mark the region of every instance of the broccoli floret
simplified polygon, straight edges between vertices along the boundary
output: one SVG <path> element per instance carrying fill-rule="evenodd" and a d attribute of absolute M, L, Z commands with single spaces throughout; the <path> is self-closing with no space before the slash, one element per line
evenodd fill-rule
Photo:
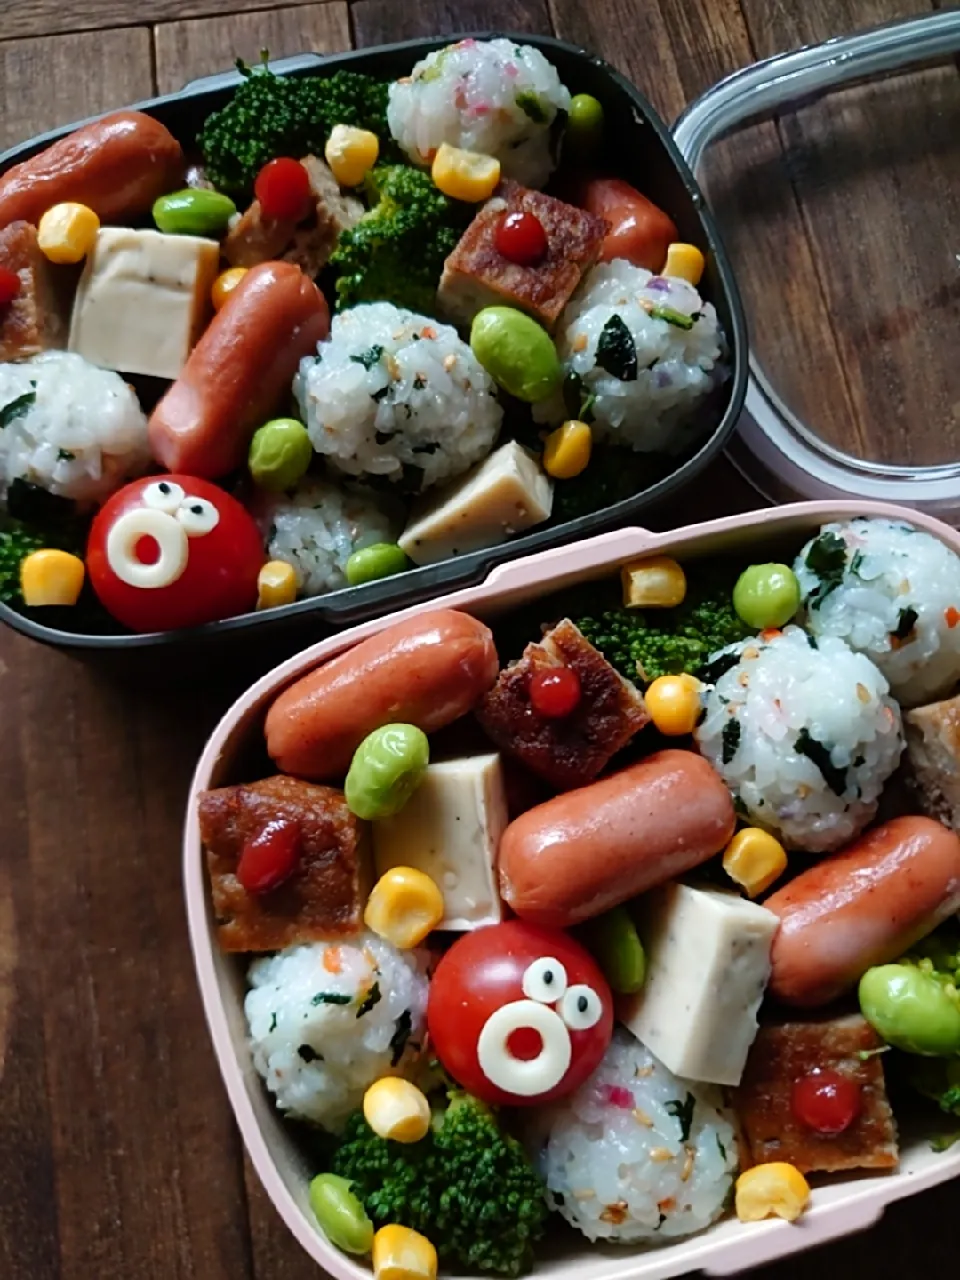
<path fill-rule="evenodd" d="M 960 1057 L 938 1058 L 924 1058 L 905 1055 L 900 1064 L 905 1067 L 907 1078 L 914 1088 L 925 1097 L 938 1104 L 944 1112 L 960 1117 Z"/>
<path fill-rule="evenodd" d="M 20 524 L 14 524 L 0 530 L 0 602 L 11 605 L 22 605 L 23 599 L 20 587 L 20 566 L 23 559 L 28 555 L 48 545 L 42 537 L 28 530 Z"/>
<path fill-rule="evenodd" d="M 472 1096 L 452 1091 L 444 1108 L 436 1114 L 431 1132 L 417 1144 L 400 1144 L 378 1138 L 359 1112 L 349 1120 L 344 1140 L 332 1160 L 332 1172 L 349 1179 L 375 1225 L 397 1223 L 421 1232 L 432 1241 L 443 1264 L 463 1269 L 516 1277 L 532 1266 L 534 1244 L 542 1237 L 547 1213 L 543 1184 L 518 1141 L 502 1131 L 493 1112 Z"/>
<path fill-rule="evenodd" d="M 670 469 L 671 461 L 660 455 L 638 453 L 631 450 L 613 447 L 604 447 L 596 450 L 587 468 L 578 476 L 555 487 L 553 515 L 556 520 L 566 521 L 597 512 L 632 497 L 650 487 Z"/>
<path fill-rule="evenodd" d="M 299 158 L 310 153 L 320 155 L 335 124 L 346 124 L 370 130 L 380 137 L 382 153 L 393 154 L 386 118 L 388 85 L 369 76 L 341 69 L 330 76 L 281 77 L 268 70 L 264 53 L 262 65 L 252 68 L 239 59 L 236 66 L 244 78 L 227 104 L 206 119 L 197 138 L 208 176 L 216 187 L 237 197 L 248 193 L 259 170 L 270 160 L 286 154 Z"/>
<path fill-rule="evenodd" d="M 330 263 L 338 275 L 336 286 L 339 307 L 349 307 L 361 302 L 384 301 L 429 314 L 434 310 L 437 287 L 445 259 L 453 251 L 470 216 L 470 207 L 451 200 L 438 190 L 428 173 L 407 165 L 380 165 L 369 173 L 365 186 L 371 209 L 356 226 L 342 233 Z"/>

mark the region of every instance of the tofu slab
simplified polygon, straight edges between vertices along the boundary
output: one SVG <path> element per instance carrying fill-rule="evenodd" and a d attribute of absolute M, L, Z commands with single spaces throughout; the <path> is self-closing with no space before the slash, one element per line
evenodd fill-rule
<path fill-rule="evenodd" d="M 941 821 L 960 834 L 960 696 L 905 712 L 904 727 L 907 745 L 907 761 L 911 783 L 923 810 L 927 815 Z"/>
<path fill-rule="evenodd" d="M 638 917 L 640 935 L 647 950 L 648 972 L 642 992 L 619 1001 L 618 1019 L 675 1074 L 696 1081 L 732 1086 L 739 1084 L 758 1027 L 757 1016 L 770 973 L 770 950 L 780 920 L 770 911 L 724 890 L 673 883 L 651 892 L 642 899 Z"/>

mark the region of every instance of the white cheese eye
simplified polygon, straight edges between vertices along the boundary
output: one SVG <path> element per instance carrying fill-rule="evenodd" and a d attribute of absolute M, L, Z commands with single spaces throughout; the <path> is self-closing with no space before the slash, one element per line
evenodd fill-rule
<path fill-rule="evenodd" d="M 566 993 L 563 999 L 560 1012 L 564 1022 L 572 1030 L 588 1030 L 599 1022 L 603 1014 L 603 1007 L 600 998 L 593 988 L 582 984 L 578 984 L 571 987 Z"/>
<path fill-rule="evenodd" d="M 203 536 L 211 532 L 219 523 L 220 514 L 216 506 L 206 499 L 188 496 L 183 499 L 176 511 L 176 517 L 189 537 Z"/>
<path fill-rule="evenodd" d="M 529 1000 L 520 1000 L 506 1005 L 495 1011 L 483 1026 L 477 1045 L 478 1062 L 482 1071 L 493 1084 L 505 1092 L 527 1098 L 546 1093 L 560 1083 L 569 1068 L 572 1058 L 572 1048 L 569 1033 L 558 1015 L 542 1003 Z M 519 1058 L 511 1051 L 510 1040 L 515 1033 L 533 1031 L 541 1041 L 539 1052 L 533 1058 Z"/>
<path fill-rule="evenodd" d="M 186 533 L 172 516 L 155 509 L 139 507 L 122 514 L 110 528 L 105 545 L 106 557 L 112 570 L 121 581 L 135 588 L 156 589 L 169 586 L 181 576 L 188 562 L 188 547 Z M 150 539 L 157 555 L 151 564 L 139 559 L 138 544 L 144 539 Z"/>
<path fill-rule="evenodd" d="M 522 981 L 523 994 L 529 999 L 545 1004 L 555 1004 L 561 999 L 567 987 L 567 975 L 564 966 L 556 959 L 549 957 L 541 957 L 532 963 L 524 973 Z"/>
<path fill-rule="evenodd" d="M 143 491 L 141 498 L 145 506 L 171 515 L 175 513 L 185 496 L 184 491 L 180 485 L 169 481 L 161 480 L 147 486 Z"/>

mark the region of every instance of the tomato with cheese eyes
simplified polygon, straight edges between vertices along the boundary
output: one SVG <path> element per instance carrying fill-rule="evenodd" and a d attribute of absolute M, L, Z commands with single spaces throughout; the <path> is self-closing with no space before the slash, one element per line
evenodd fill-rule
<path fill-rule="evenodd" d="M 430 1041 L 442 1066 L 464 1089 L 489 1103 L 513 1106 L 539 1105 L 571 1093 L 597 1068 L 610 1042 L 613 1028 L 613 1001 L 610 989 L 595 961 L 579 943 L 561 932 L 513 920 L 462 935 L 440 960 L 430 985 L 427 1015 Z"/>
<path fill-rule="evenodd" d="M 211 483 L 185 475 L 161 475 L 138 480 L 122 488 L 105 503 L 93 521 L 87 545 L 86 565 L 91 585 L 103 605 L 116 620 L 139 633 L 195 626 L 243 613 L 256 606 L 258 574 L 266 559 L 259 530 L 252 516 L 236 499 Z"/>

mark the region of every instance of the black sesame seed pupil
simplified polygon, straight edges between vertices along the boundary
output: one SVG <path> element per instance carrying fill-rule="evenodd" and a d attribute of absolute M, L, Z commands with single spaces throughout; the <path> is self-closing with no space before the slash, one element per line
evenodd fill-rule
<path fill-rule="evenodd" d="M 171 486 L 166 482 L 160 482 L 158 487 L 159 487 L 161 493 L 168 496 L 171 492 Z"/>
<path fill-rule="evenodd" d="M 578 999 L 577 1006 L 580 1013 L 586 1013 L 589 1006 L 589 1001 L 585 995 L 581 995 Z"/>
<path fill-rule="evenodd" d="M 200 516 L 204 515 L 204 509 L 201 504 L 197 503 L 197 504 L 192 505 L 190 509 L 193 514 Z"/>
<path fill-rule="evenodd" d="M 550 970 L 546 970 L 543 976 L 543 980 L 545 985 L 549 986 L 553 984 L 554 980 L 554 973 Z"/>

